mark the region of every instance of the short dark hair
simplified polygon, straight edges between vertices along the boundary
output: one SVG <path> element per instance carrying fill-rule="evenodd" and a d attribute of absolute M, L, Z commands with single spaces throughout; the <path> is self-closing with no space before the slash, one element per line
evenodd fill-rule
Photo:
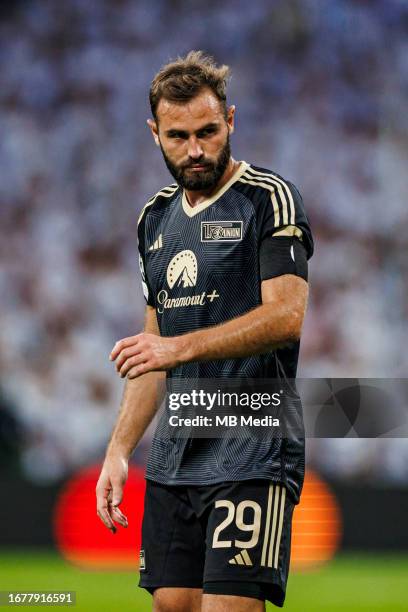
<path fill-rule="evenodd" d="M 185 103 L 192 99 L 205 87 L 210 88 L 222 104 L 225 117 L 227 113 L 226 106 L 226 88 L 229 75 L 229 67 L 225 65 L 218 66 L 212 57 L 200 51 L 191 51 L 184 57 L 179 57 L 175 60 L 163 66 L 155 76 L 151 84 L 149 95 L 150 104 L 153 117 L 157 121 L 157 109 L 159 101 L 163 98 L 172 102 Z"/>

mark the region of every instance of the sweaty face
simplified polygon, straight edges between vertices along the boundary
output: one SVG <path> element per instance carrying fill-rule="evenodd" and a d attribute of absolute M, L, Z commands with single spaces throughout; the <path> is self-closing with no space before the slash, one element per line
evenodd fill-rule
<path fill-rule="evenodd" d="M 229 129 L 224 114 L 223 108 L 216 96 L 209 90 L 205 90 L 186 104 L 175 103 L 162 99 L 159 104 L 157 111 L 159 130 L 158 135 L 160 145 L 167 168 L 179 185 L 186 189 L 199 191 L 210 190 L 215 187 L 226 170 L 230 157 Z"/>

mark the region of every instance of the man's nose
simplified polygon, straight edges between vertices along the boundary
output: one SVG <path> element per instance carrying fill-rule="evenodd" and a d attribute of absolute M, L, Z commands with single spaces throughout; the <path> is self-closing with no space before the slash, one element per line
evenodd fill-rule
<path fill-rule="evenodd" d="M 188 154 L 191 159 L 197 159 L 201 158 L 203 154 L 203 150 L 199 142 L 196 137 L 191 137 L 188 142 Z"/>

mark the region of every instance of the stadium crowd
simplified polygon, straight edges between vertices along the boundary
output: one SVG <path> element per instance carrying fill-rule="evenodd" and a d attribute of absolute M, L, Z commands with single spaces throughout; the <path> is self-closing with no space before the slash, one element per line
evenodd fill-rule
<path fill-rule="evenodd" d="M 311 298 L 303 335 L 299 375 L 305 377 L 406 377 L 408 361 L 404 348 L 408 343 L 407 173 L 408 7 L 402 0 L 302 0 L 208 1 L 204 4 L 186 0 L 72 0 L 62 3 L 34 0 L 3 2 L 0 12 L 0 198 L 1 240 L 0 301 L 3 321 L 0 330 L 0 380 L 3 398 L 1 411 L 9 411 L 23 427 L 21 465 L 28 477 L 41 482 L 58 479 L 84 463 L 100 459 L 117 412 L 122 386 L 107 357 L 115 340 L 141 330 L 144 307 L 137 261 L 136 225 L 139 211 L 151 194 L 172 181 L 146 127 L 149 82 L 156 70 L 166 61 L 193 48 L 202 48 L 233 68 L 228 101 L 237 105 L 237 128 L 233 138 L 234 156 L 276 171 L 299 186 L 315 233 L 316 251 L 310 264 Z M 308 440 L 310 461 L 333 474 L 408 482 L 408 444 L 407 440 Z M 135 461 L 143 461 L 148 438 L 135 455 Z"/>

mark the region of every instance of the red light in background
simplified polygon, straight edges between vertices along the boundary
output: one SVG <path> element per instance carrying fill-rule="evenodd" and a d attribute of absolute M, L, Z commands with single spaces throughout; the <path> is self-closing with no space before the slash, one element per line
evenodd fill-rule
<path fill-rule="evenodd" d="M 128 519 L 129 525 L 126 530 L 117 524 L 117 531 L 114 535 L 105 527 L 97 515 L 95 489 L 101 469 L 99 464 L 81 470 L 66 483 L 59 496 L 54 511 L 54 535 L 57 546 L 63 557 L 75 564 L 88 569 L 138 569 L 141 540 L 141 527 L 145 489 L 144 471 L 129 465 L 128 479 L 124 491 L 123 501 L 120 507 Z"/>
<path fill-rule="evenodd" d="M 342 522 L 340 509 L 336 497 L 327 484 L 315 473 L 309 470 L 305 474 L 305 481 L 299 505 L 295 507 L 293 521 L 291 555 L 291 565 L 294 570 L 303 570 L 316 567 L 330 560 L 334 555 L 339 546 L 342 532 Z"/>
<path fill-rule="evenodd" d="M 102 523 L 96 513 L 95 487 L 100 474 L 101 466 L 95 465 L 79 471 L 63 488 L 57 501 L 54 512 L 54 536 L 58 548 L 65 559 L 86 569 L 101 569 L 138 570 L 145 487 L 144 470 L 130 466 L 121 509 L 128 518 L 129 526 L 125 529 L 117 525 L 117 531 L 114 536 Z M 340 544 L 342 530 L 340 509 L 334 494 L 323 480 L 313 472 L 307 470 L 300 504 L 295 507 L 293 522 L 291 556 L 291 567 L 296 570 L 304 570 L 319 566 L 333 557 Z"/>

